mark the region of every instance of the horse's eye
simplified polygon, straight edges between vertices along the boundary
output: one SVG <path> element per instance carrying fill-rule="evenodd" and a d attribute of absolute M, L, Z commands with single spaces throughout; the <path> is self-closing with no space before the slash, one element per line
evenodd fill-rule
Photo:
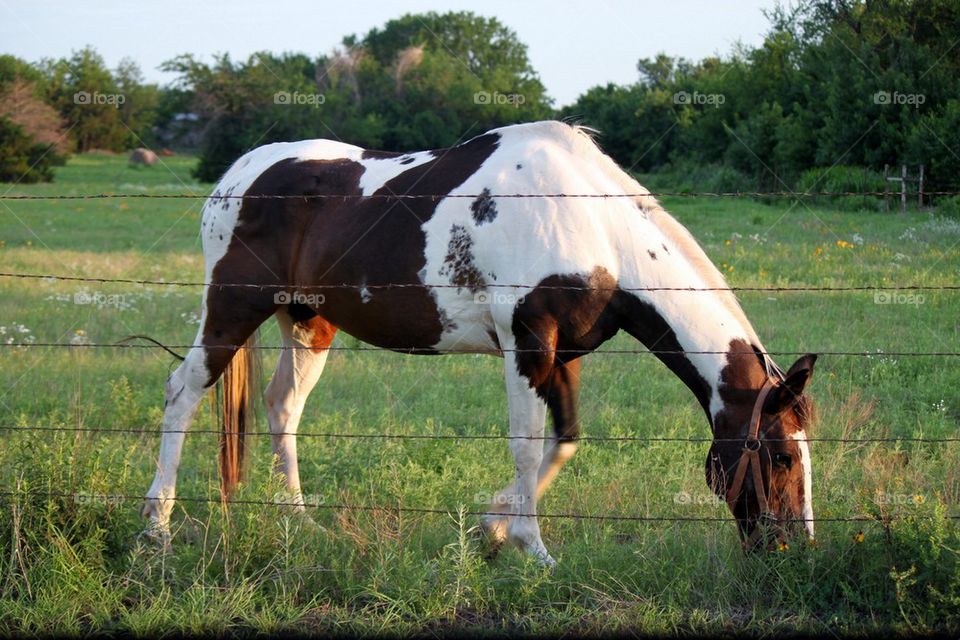
<path fill-rule="evenodd" d="M 785 453 L 774 453 L 773 460 L 776 465 L 783 468 L 790 469 L 792 465 L 792 458 L 789 454 Z"/>

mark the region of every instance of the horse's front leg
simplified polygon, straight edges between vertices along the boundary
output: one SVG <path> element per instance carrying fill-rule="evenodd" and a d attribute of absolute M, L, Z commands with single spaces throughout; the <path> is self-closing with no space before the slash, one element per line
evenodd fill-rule
<path fill-rule="evenodd" d="M 547 404 L 537 393 L 531 378 L 521 372 L 518 365 L 515 352 L 505 354 L 505 375 L 510 417 L 510 448 L 515 462 L 515 478 L 512 497 L 501 495 L 500 499 L 506 501 L 511 516 L 507 531 L 507 540 L 547 565 L 555 564 L 542 541 L 537 517 L 538 477 L 543 455 L 543 441 Z"/>
<path fill-rule="evenodd" d="M 185 359 L 169 378 L 165 386 L 165 407 L 160 448 L 155 477 L 146 497 L 146 501 L 142 513 L 150 522 L 144 534 L 166 548 L 170 542 L 169 522 L 176 494 L 176 479 L 186 432 L 190 425 L 199 403 L 205 392 L 205 383 L 208 375 L 204 360 L 204 352 L 202 348 L 195 347 L 190 349 Z"/>

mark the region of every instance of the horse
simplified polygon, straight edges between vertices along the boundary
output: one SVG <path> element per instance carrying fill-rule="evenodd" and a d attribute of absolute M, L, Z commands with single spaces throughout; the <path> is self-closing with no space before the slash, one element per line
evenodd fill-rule
<path fill-rule="evenodd" d="M 771 360 L 726 282 L 690 233 L 594 142 L 592 129 L 548 120 L 497 128 L 450 148 L 406 153 L 375 151 L 325 139 L 264 145 L 246 153 L 227 170 L 203 208 L 201 228 L 205 278 L 199 330 L 181 365 L 168 377 L 157 472 L 142 509 L 152 531 L 168 536 L 183 439 L 202 396 L 222 377 L 221 482 L 228 496 L 239 480 L 256 356 L 251 343 L 259 325 L 275 315 L 282 338 L 282 351 L 263 397 L 279 472 L 295 508 L 304 509 L 298 467 L 296 434 L 306 398 L 321 376 L 335 333 L 341 331 L 375 347 L 411 354 L 480 353 L 502 356 L 509 417 L 509 446 L 516 468 L 512 484 L 495 495 L 481 524 L 494 544 L 510 542 L 545 564 L 555 563 L 540 537 L 537 503 L 576 449 L 581 426 L 577 403 L 582 358 L 622 330 L 647 347 L 688 387 L 705 412 L 713 437 L 704 468 L 708 486 L 727 502 L 744 548 L 768 547 L 803 528 L 814 537 L 811 460 L 806 434 L 812 405 L 805 393 L 817 356 L 803 355 L 785 372 Z M 547 413 L 552 416 L 553 434 L 544 437 Z"/>

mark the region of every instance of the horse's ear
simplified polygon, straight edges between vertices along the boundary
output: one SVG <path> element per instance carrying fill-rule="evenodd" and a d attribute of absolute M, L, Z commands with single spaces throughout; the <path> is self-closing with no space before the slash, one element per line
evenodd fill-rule
<path fill-rule="evenodd" d="M 771 392 L 764 405 L 764 412 L 770 414 L 777 414 L 793 406 L 802 395 L 812 376 L 817 356 L 816 354 L 805 354 L 794 363 L 786 374 L 784 381 Z"/>

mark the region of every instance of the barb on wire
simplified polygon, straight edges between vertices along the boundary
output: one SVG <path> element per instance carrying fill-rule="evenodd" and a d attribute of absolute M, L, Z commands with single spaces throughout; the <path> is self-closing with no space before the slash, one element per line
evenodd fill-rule
<path fill-rule="evenodd" d="M 216 201 L 227 200 L 262 200 L 266 199 L 287 200 L 339 199 L 344 200 L 357 200 L 376 199 L 389 200 L 422 199 L 440 200 L 449 198 L 466 199 L 476 199 L 480 197 L 508 199 L 554 198 L 599 199 L 661 197 L 713 197 L 717 198 L 758 197 L 788 197 L 792 198 L 885 196 L 884 191 L 830 191 L 808 192 L 780 191 L 733 191 L 729 192 L 711 191 L 650 191 L 628 193 L 513 193 L 491 194 L 414 194 L 410 193 L 336 194 L 197 194 L 100 193 L 47 195 L 37 194 L 10 194 L 0 195 L 0 200 L 83 200 L 106 199 L 207 199 Z M 953 196 L 960 195 L 958 191 L 924 191 L 925 196 Z"/>
<path fill-rule="evenodd" d="M 922 352 L 877 350 L 873 351 L 838 351 L 809 349 L 801 351 L 759 351 L 631 349 L 567 349 L 556 349 L 558 355 L 579 356 L 594 354 L 603 355 L 743 355 L 798 356 L 813 353 L 823 356 L 879 357 L 960 357 L 960 351 L 938 351 Z M 27 342 L 0 343 L 0 348 L 56 348 L 89 349 L 107 348 L 120 349 L 223 349 L 236 351 L 241 349 L 274 351 L 295 350 L 317 350 L 311 345 L 225 345 L 179 344 L 169 345 L 122 343 L 89 343 Z M 543 353 L 543 349 L 500 349 L 488 351 L 465 351 L 424 347 L 398 347 L 384 348 L 371 346 L 363 347 L 330 346 L 323 350 L 338 352 L 391 352 L 412 355 L 473 355 L 480 354 L 499 355 L 505 353 Z"/>
<path fill-rule="evenodd" d="M 401 434 L 379 433 L 295 432 L 244 431 L 243 436 L 264 436 L 339 439 L 479 441 L 505 441 L 515 440 L 552 441 L 553 436 L 532 436 L 501 434 Z M 0 425 L 0 431 L 15 432 L 78 432 L 107 435 L 116 434 L 142 435 L 185 434 L 234 435 L 234 432 L 211 429 L 179 429 L 165 430 L 157 428 L 127 427 L 97 427 L 40 425 L 20 426 Z M 849 438 L 843 437 L 809 437 L 801 439 L 787 438 L 764 438 L 765 442 L 797 441 L 857 444 L 882 443 L 909 443 L 940 444 L 960 442 L 960 437 L 946 437 L 938 438 L 918 436 Z M 593 436 L 585 435 L 577 438 L 577 442 L 613 442 L 617 443 L 632 442 L 681 443 L 741 442 L 744 438 L 716 438 L 701 436 Z"/>
<path fill-rule="evenodd" d="M 249 288 L 261 290 L 276 290 L 305 291 L 347 289 L 357 290 L 400 289 L 464 289 L 463 285 L 447 283 L 400 283 L 360 284 L 342 283 L 318 284 L 230 283 L 96 277 L 92 276 L 70 276 L 55 274 L 0 272 L 0 277 L 14 279 L 35 279 L 52 281 L 87 282 L 106 284 L 125 284 L 163 286 L 225 288 Z M 960 291 L 960 284 L 936 285 L 909 284 L 898 286 L 893 285 L 811 286 L 743 286 L 721 287 L 599 287 L 567 285 L 518 284 L 489 283 L 486 288 L 573 290 L 585 291 L 714 292 L 722 291 L 737 292 L 865 292 L 888 291 Z"/>
<path fill-rule="evenodd" d="M 691 516 L 600 514 L 559 512 L 531 514 L 510 514 L 516 517 L 534 517 L 542 519 L 567 519 L 593 521 L 661 522 L 721 522 L 734 523 L 733 518 L 720 516 Z M 41 491 L 17 491 L 5 490 L 0 492 L 0 497 L 12 498 L 23 497 L 71 499 L 80 502 L 100 502 L 114 504 L 125 501 L 147 501 L 147 496 L 126 494 L 93 494 Z M 316 509 L 406 513 L 429 515 L 448 515 L 458 511 L 454 509 L 344 503 L 330 503 L 304 500 L 303 506 Z M 227 505 L 290 507 L 299 504 L 292 499 L 283 501 L 259 500 L 234 498 L 209 498 L 193 496 L 177 497 L 168 499 L 156 498 L 157 502 L 174 501 Z M 795 522 L 869 522 L 886 523 L 902 519 L 894 515 L 865 515 L 833 517 L 796 518 Z M 488 516 L 503 516 L 502 512 L 486 511 L 463 511 L 465 515 L 473 517 Z M 931 519 L 934 517 L 910 515 L 910 520 Z M 945 515 L 948 520 L 960 520 L 960 515 Z"/>

